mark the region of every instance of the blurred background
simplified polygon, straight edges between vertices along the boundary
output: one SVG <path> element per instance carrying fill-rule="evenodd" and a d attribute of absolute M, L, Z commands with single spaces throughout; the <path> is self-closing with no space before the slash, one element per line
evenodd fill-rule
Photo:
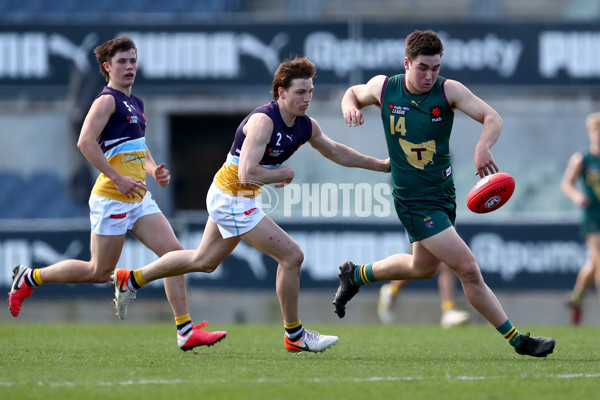
<path fill-rule="evenodd" d="M 280 62 L 291 55 L 306 55 L 316 64 L 315 93 L 309 111 L 330 138 L 382 159 L 387 153 L 378 110 L 367 110 L 365 126 L 347 129 L 339 109 L 344 90 L 379 74 L 403 73 L 404 38 L 415 29 L 433 29 L 441 35 L 445 48 L 440 75 L 460 81 L 499 112 L 505 122 L 502 136 L 492 150 L 498 166 L 516 178 L 515 196 L 501 209 L 485 216 L 473 214 L 465 206 L 466 195 L 476 181 L 472 154 L 482 126 L 457 112 L 451 143 L 458 207 L 458 231 L 475 252 L 488 284 L 497 292 L 513 322 L 568 324 L 567 312 L 562 303 L 587 255 L 578 227 L 579 210 L 560 192 L 560 179 L 571 153 L 587 148 L 586 115 L 600 110 L 600 3 L 596 0 L 371 0 L 197 0 L 146 1 L 0 0 L 0 286 L 8 290 L 14 264 L 43 267 L 64 258 L 89 258 L 88 194 L 98 173 L 77 150 L 76 143 L 85 113 L 105 83 L 93 54 L 94 47 L 122 33 L 132 36 L 138 47 L 139 68 L 133 93 L 145 101 L 147 143 L 156 161 L 166 163 L 174 178 L 166 190 L 149 181 L 150 189 L 186 248 L 197 248 L 206 219 L 205 196 L 215 171 L 222 165 L 236 129 L 245 115 L 258 105 L 269 102 L 272 74 Z M 409 249 L 404 232 L 393 211 L 372 214 L 365 205 L 392 205 L 389 193 L 377 204 L 367 202 L 376 196 L 368 190 L 390 183 L 387 175 L 338 167 L 306 145 L 288 162 L 294 169 L 303 200 L 291 202 L 284 191 L 271 191 L 271 215 L 303 248 L 306 258 L 302 276 L 302 318 L 335 322 L 328 304 L 337 285 L 337 266 L 347 259 L 365 263 Z M 229 321 L 281 320 L 274 290 L 276 264 L 243 242 L 214 274 L 189 274 L 188 281 L 192 310 L 206 318 Z M 24 307 L 23 319 L 84 318 L 110 314 L 111 290 L 105 285 L 49 285 L 36 291 L 33 299 L 54 299 L 46 307 Z M 412 284 L 405 293 L 398 320 L 422 324 L 440 319 L 435 279 Z M 153 284 L 132 307 L 133 319 L 163 318 L 171 315 L 159 281 Z M 132 238 L 128 238 L 119 266 L 136 269 L 156 257 Z M 378 283 L 369 287 L 347 322 L 374 322 Z M 593 294 L 583 323 L 599 323 L 597 296 Z M 326 184 L 351 184 L 350 197 L 322 189 Z M 103 300 L 97 313 L 84 312 L 94 299 Z M 217 298 L 222 307 L 210 307 Z M 7 311 L 0 320 L 11 319 Z M 429 312 L 411 307 L 418 304 Z"/>

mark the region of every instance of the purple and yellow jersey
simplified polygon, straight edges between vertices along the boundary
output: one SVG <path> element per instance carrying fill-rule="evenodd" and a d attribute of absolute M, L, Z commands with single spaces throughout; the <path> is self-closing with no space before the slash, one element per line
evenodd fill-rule
<path fill-rule="evenodd" d="M 239 181 L 238 174 L 239 157 L 245 137 L 243 128 L 251 116 L 256 113 L 266 114 L 273 122 L 273 129 L 270 140 L 258 165 L 268 168 L 277 168 L 291 156 L 296 150 L 310 139 L 312 135 L 312 121 L 307 115 L 297 117 L 293 126 L 289 127 L 285 124 L 281 116 L 277 102 L 274 101 L 254 109 L 241 123 L 236 131 L 233 143 L 227 156 L 227 160 L 215 175 L 214 182 L 223 191 L 234 196 L 257 197 L 260 193 L 263 184 L 245 185 Z"/>
<path fill-rule="evenodd" d="M 113 95 L 115 102 L 115 111 L 111 116 L 97 140 L 108 162 L 121 174 L 145 182 L 146 175 L 145 166 L 146 149 L 145 134 L 146 123 L 143 111 L 144 107 L 142 100 L 135 96 L 129 97 L 120 91 L 105 86 L 102 91 L 97 97 L 104 95 Z M 101 173 L 98 177 L 93 188 L 92 193 L 108 198 L 125 202 L 139 202 L 143 200 L 138 196 L 129 199 L 117 189 L 115 185 L 105 174 Z"/>

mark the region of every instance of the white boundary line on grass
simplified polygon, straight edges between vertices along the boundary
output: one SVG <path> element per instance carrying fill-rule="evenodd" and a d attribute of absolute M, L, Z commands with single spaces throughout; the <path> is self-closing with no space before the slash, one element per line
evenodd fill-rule
<path fill-rule="evenodd" d="M 237 379 L 233 380 L 223 379 L 218 379 L 207 381 L 185 380 L 144 380 L 132 381 L 134 380 L 112 382 L 108 381 L 88 382 L 37 382 L 37 386 L 61 387 L 72 386 L 94 385 L 101 386 L 121 386 L 144 385 L 169 385 L 201 383 L 205 384 L 224 383 L 276 383 L 282 381 L 279 379 L 263 379 L 249 380 Z M 353 382 L 402 381 L 417 381 L 434 380 L 430 378 L 405 376 L 396 377 L 392 376 L 386 377 L 375 377 L 340 379 L 325 379 L 319 378 L 306 380 L 315 383 L 342 382 L 346 381 Z M 572 374 L 540 375 L 533 375 L 525 374 L 520 377 L 531 379 L 531 378 L 540 379 L 547 378 L 570 379 L 588 378 L 595 379 L 600 378 L 600 373 L 576 373 Z M 499 379 L 508 378 L 503 376 L 474 376 L 458 375 L 456 376 L 446 375 L 446 380 L 464 380 L 469 381 L 476 380 Z M 29 381 L 21 383 L 0 381 L 0 386 L 8 387 L 24 385 L 30 385 Z"/>

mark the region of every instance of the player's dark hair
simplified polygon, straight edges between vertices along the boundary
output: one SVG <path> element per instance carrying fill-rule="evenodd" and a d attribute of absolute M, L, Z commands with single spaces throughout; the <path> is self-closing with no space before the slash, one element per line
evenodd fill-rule
<path fill-rule="evenodd" d="M 112 58 L 116 53 L 126 51 L 133 49 L 136 53 L 137 57 L 137 49 L 135 43 L 129 36 L 121 35 L 116 38 L 110 40 L 93 49 L 99 64 L 100 73 L 104 76 L 107 82 L 109 81 L 109 75 L 103 66 L 104 61 L 110 63 Z"/>
<path fill-rule="evenodd" d="M 296 57 L 294 58 L 288 58 L 281 63 L 274 74 L 271 93 L 274 100 L 278 100 L 279 96 L 278 92 L 278 88 L 288 89 L 292 84 L 292 80 L 300 78 L 307 79 L 313 78 L 316 74 L 316 66 L 306 57 Z"/>
<path fill-rule="evenodd" d="M 409 61 L 412 61 L 420 55 L 430 56 L 433 55 L 443 55 L 443 45 L 438 35 L 432 30 L 421 31 L 417 30 L 407 36 L 406 41 L 405 55 Z"/>

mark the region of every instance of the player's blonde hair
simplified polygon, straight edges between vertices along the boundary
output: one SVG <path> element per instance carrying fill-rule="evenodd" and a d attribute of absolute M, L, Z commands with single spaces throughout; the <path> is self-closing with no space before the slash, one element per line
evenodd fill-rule
<path fill-rule="evenodd" d="M 586 125 L 588 130 L 590 129 L 597 128 L 600 124 L 600 112 L 594 112 L 596 113 L 589 114 L 587 118 L 586 119 Z"/>

